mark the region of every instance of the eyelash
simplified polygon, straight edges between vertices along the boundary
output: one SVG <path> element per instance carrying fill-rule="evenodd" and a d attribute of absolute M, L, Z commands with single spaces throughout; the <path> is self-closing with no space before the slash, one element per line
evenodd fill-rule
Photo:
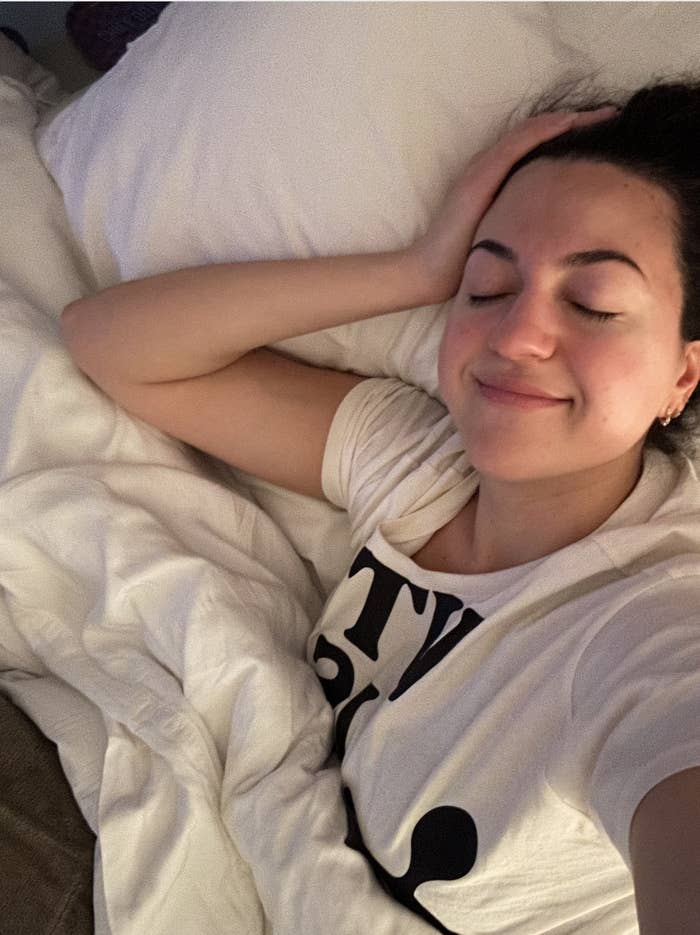
<path fill-rule="evenodd" d="M 602 322 L 611 320 L 617 317 L 616 313 L 603 312 L 590 309 L 578 303 L 571 303 L 576 310 L 581 314 L 595 319 Z M 474 295 L 470 295 L 468 298 L 471 304 L 478 305 L 500 298 L 506 294 L 501 294 L 492 296 Z"/>

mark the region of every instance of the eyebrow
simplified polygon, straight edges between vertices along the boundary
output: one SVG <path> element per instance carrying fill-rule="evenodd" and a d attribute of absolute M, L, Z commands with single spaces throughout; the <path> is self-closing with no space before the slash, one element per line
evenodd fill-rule
<path fill-rule="evenodd" d="M 585 266 L 605 261 L 618 261 L 636 270 L 646 281 L 647 277 L 635 261 L 623 253 L 608 249 L 599 249 L 597 250 L 583 251 L 570 254 L 564 257 L 560 265 L 572 267 Z M 485 239 L 473 246 L 467 256 L 467 260 L 476 249 L 483 249 L 498 257 L 517 264 L 518 260 L 518 255 L 513 249 L 495 240 Z"/>

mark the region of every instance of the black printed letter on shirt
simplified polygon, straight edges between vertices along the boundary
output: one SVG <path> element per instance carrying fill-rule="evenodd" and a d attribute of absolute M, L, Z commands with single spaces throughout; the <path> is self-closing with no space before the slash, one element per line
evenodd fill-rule
<path fill-rule="evenodd" d="M 322 633 L 317 640 L 314 653 L 314 661 L 317 662 L 321 659 L 328 659 L 336 663 L 338 671 L 335 677 L 331 679 L 317 675 L 327 699 L 334 709 L 338 704 L 348 698 L 352 692 L 354 684 L 354 670 L 351 660 L 344 651 L 330 642 Z"/>
<path fill-rule="evenodd" d="M 438 640 L 450 616 L 464 605 L 462 601 L 450 594 L 434 592 L 436 600 L 436 605 L 427 637 L 418 653 L 403 674 L 397 686 L 389 696 L 389 701 L 394 701 L 446 657 L 484 618 L 471 608 L 465 610 L 459 623 L 454 626 L 445 636 Z"/>
<path fill-rule="evenodd" d="M 339 759 L 342 761 L 345 755 L 347 733 L 351 722 L 358 710 L 362 705 L 379 697 L 380 695 L 379 691 L 373 683 L 369 683 L 364 689 L 348 702 L 342 710 L 338 714 L 335 727 L 335 740 L 334 747 Z"/>
<path fill-rule="evenodd" d="M 400 591 L 405 586 L 409 587 L 415 612 L 422 615 L 427 602 L 428 591 L 415 585 L 409 580 L 379 562 L 370 550 L 364 546 L 355 559 L 347 576 L 352 577 L 364 568 L 370 568 L 373 572 L 373 579 L 363 608 L 355 624 L 344 632 L 345 637 L 375 662 L 378 658 L 378 643 L 382 633 L 385 628 Z"/>

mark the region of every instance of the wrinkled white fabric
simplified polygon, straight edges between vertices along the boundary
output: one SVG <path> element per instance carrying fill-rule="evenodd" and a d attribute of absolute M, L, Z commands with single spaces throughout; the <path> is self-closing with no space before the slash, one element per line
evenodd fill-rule
<path fill-rule="evenodd" d="M 4 234 L 0 251 L 0 687 L 57 746 L 60 759 L 82 813 L 98 837 L 95 861 L 95 928 L 97 935 L 167 935 L 309 933 L 374 931 L 386 935 L 425 935 L 425 925 L 384 893 L 364 860 L 344 846 L 345 820 L 336 770 L 323 770 L 330 748 L 332 716 L 315 674 L 304 660 L 305 642 L 322 603 L 300 556 L 245 489 L 180 443 L 126 414 L 77 370 L 60 340 L 57 320 L 62 307 L 85 289 L 88 275 L 70 237 L 59 193 L 38 159 L 31 134 L 39 103 L 31 87 L 14 78 L 0 78 L 0 217 Z"/>

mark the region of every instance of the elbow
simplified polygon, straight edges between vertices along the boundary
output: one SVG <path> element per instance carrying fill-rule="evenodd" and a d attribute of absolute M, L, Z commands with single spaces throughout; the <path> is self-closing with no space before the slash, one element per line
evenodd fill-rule
<path fill-rule="evenodd" d="M 97 353 L 99 346 L 99 324 L 96 320 L 95 316 L 84 300 L 79 299 L 68 304 L 60 314 L 59 328 L 61 341 L 75 364 L 80 370 L 89 375 L 92 366 L 95 362 L 94 358 L 101 356 Z"/>
<path fill-rule="evenodd" d="M 96 340 L 103 340 L 105 336 L 106 323 L 106 309 L 102 308 L 89 297 L 76 299 L 64 307 L 60 315 L 59 327 L 62 340 L 72 354 L 76 348 L 89 346 L 94 347 Z"/>
<path fill-rule="evenodd" d="M 129 379 L 119 370 L 124 366 L 125 357 L 120 342 L 116 342 L 111 330 L 112 326 L 112 309 L 86 298 L 76 300 L 66 305 L 60 315 L 60 338 L 74 365 L 101 389 Z"/>
<path fill-rule="evenodd" d="M 62 321 L 73 318 L 79 305 L 84 300 L 78 299 L 67 304 L 62 311 L 60 316 Z"/>
<path fill-rule="evenodd" d="M 75 334 L 76 328 L 80 314 L 82 300 L 78 299 L 65 306 L 60 315 L 60 329 L 62 338 L 65 344 Z"/>

